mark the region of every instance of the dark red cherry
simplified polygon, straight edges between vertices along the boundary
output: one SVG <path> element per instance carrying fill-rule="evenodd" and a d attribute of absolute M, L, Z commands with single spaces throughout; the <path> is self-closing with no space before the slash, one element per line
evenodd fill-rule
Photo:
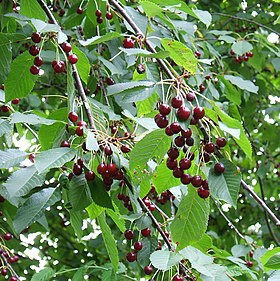
<path fill-rule="evenodd" d="M 38 66 L 38 67 L 42 66 L 44 62 L 42 58 L 38 56 L 34 58 L 34 65 Z"/>
<path fill-rule="evenodd" d="M 180 108 L 182 106 L 183 102 L 183 101 L 181 96 L 178 95 L 174 97 L 171 99 L 171 106 L 174 108 Z"/>
<path fill-rule="evenodd" d="M 181 178 L 183 174 L 183 172 L 179 167 L 175 167 L 175 169 L 173 171 L 173 176 L 176 178 Z"/>
<path fill-rule="evenodd" d="M 128 240 L 132 240 L 134 236 L 134 234 L 133 230 L 129 229 L 125 231 L 124 234 L 125 238 Z"/>
<path fill-rule="evenodd" d="M 181 131 L 181 127 L 179 123 L 177 122 L 173 122 L 170 126 L 170 128 L 174 134 L 176 134 L 180 132 Z"/>
<path fill-rule="evenodd" d="M 198 194 L 201 198 L 205 199 L 209 197 L 210 193 L 209 189 L 204 189 L 203 187 L 199 187 L 197 191 Z"/>
<path fill-rule="evenodd" d="M 172 131 L 170 126 L 167 126 L 165 129 L 165 133 L 167 136 L 171 136 L 174 135 L 173 131 Z"/>
<path fill-rule="evenodd" d="M 186 139 L 189 139 L 191 137 L 192 133 L 191 129 L 189 128 L 185 130 L 182 129 L 181 131 L 181 135 Z"/>
<path fill-rule="evenodd" d="M 39 49 L 36 45 L 32 45 L 31 47 L 30 45 L 29 52 L 32 56 L 37 56 L 39 53 Z"/>
<path fill-rule="evenodd" d="M 34 43 L 39 43 L 41 40 L 41 35 L 39 33 L 35 32 L 33 34 L 32 32 L 31 39 Z"/>
<path fill-rule="evenodd" d="M 97 17 L 101 17 L 102 15 L 102 14 L 101 10 L 97 9 L 95 13 L 95 14 Z"/>
<path fill-rule="evenodd" d="M 108 20 L 111 20 L 113 18 L 113 14 L 111 12 L 107 12 L 105 16 Z"/>
<path fill-rule="evenodd" d="M 195 99 L 195 93 L 193 92 L 189 92 L 186 97 L 187 100 L 191 102 Z"/>
<path fill-rule="evenodd" d="M 8 241 L 12 239 L 12 237 L 13 237 L 11 233 L 5 233 L 3 239 L 4 237 L 4 240 Z"/>
<path fill-rule="evenodd" d="M 144 269 L 145 274 L 147 275 L 151 275 L 153 271 L 153 267 L 151 266 L 145 266 Z"/>
<path fill-rule="evenodd" d="M 191 175 L 187 174 L 183 174 L 181 177 L 181 180 L 182 184 L 189 184 L 191 181 L 191 177 L 192 179 Z"/>
<path fill-rule="evenodd" d="M 33 64 L 30 68 L 30 73 L 34 75 L 40 74 L 39 73 L 40 70 L 38 66 L 34 65 Z"/>
<path fill-rule="evenodd" d="M 191 178 L 191 182 L 194 187 L 200 187 L 202 185 L 203 181 L 201 177 L 202 176 L 196 175 Z"/>
<path fill-rule="evenodd" d="M 66 140 L 65 140 L 61 142 L 60 147 L 70 147 L 70 143 Z"/>
<path fill-rule="evenodd" d="M 183 147 L 185 144 L 185 138 L 181 136 L 177 136 L 174 140 L 175 145 L 179 147 Z"/>
<path fill-rule="evenodd" d="M 202 84 L 201 85 L 200 83 L 199 88 L 200 93 L 205 92 L 203 91 L 207 88 Z"/>
<path fill-rule="evenodd" d="M 126 48 L 134 48 L 135 41 L 133 39 L 129 38 L 125 38 L 123 41 L 123 47 Z"/>
<path fill-rule="evenodd" d="M 191 166 L 191 161 L 189 159 L 185 158 L 184 158 L 180 160 L 179 165 L 181 170 L 186 170 L 190 168 Z"/>
<path fill-rule="evenodd" d="M 171 170 L 174 170 L 177 166 L 177 160 L 175 159 L 167 158 L 166 166 Z"/>
<path fill-rule="evenodd" d="M 171 109 L 169 105 L 167 104 L 160 104 L 159 108 L 159 112 L 163 115 L 168 115 L 171 111 Z"/>
<path fill-rule="evenodd" d="M 83 8 L 79 7 L 76 9 L 77 14 L 80 14 L 80 16 L 83 12 Z"/>
<path fill-rule="evenodd" d="M 97 172 L 102 175 L 105 174 L 106 170 L 107 170 L 107 166 L 103 163 L 100 163 L 97 167 Z"/>
<path fill-rule="evenodd" d="M 75 54 L 70 54 L 68 58 L 69 62 L 72 64 L 76 64 L 78 61 L 78 56 Z"/>
<path fill-rule="evenodd" d="M 195 55 L 198 59 L 199 58 L 201 57 L 201 53 L 199 51 L 195 51 Z"/>
<path fill-rule="evenodd" d="M 186 144 L 189 146 L 193 146 L 194 144 L 194 140 L 191 136 L 190 138 L 186 139 Z"/>
<path fill-rule="evenodd" d="M 198 119 L 197 119 L 193 117 L 192 117 L 190 121 L 190 125 L 196 125 L 198 123 Z"/>
<path fill-rule="evenodd" d="M 72 49 L 72 47 L 70 43 L 66 42 L 64 44 L 63 42 L 62 49 L 65 51 L 63 52 L 69 53 Z"/>
<path fill-rule="evenodd" d="M 138 241 L 134 243 L 134 250 L 136 251 L 140 251 L 143 247 L 143 243 L 139 241 Z"/>
<path fill-rule="evenodd" d="M 155 117 L 155 121 L 158 127 L 161 128 L 165 128 L 168 124 L 168 120 L 165 115 L 157 114 Z"/>
<path fill-rule="evenodd" d="M 204 146 L 206 152 L 211 153 L 213 153 L 215 150 L 215 144 L 212 142 L 207 142 L 209 143 L 205 144 L 205 148 Z"/>
<path fill-rule="evenodd" d="M 181 106 L 177 111 L 177 113 L 176 114 L 179 119 L 183 121 L 187 120 L 189 117 L 191 112 L 190 112 L 189 108 L 185 106 Z"/>
<path fill-rule="evenodd" d="M 246 263 L 247 267 L 251 267 L 250 268 L 254 266 L 252 265 L 254 265 L 252 261 L 248 261 L 247 259 Z"/>
<path fill-rule="evenodd" d="M 178 158 L 179 154 L 179 150 L 175 147 L 173 147 L 169 149 L 167 153 L 168 155 L 171 159 L 175 159 Z"/>
<path fill-rule="evenodd" d="M 145 237 L 146 237 L 150 236 L 151 232 L 151 229 L 150 228 L 146 228 L 141 230 L 141 234 Z"/>
<path fill-rule="evenodd" d="M 85 177 L 87 181 L 93 181 L 95 177 L 95 173 L 92 171 L 88 171 L 85 173 Z"/>
<path fill-rule="evenodd" d="M 214 170 L 217 174 L 221 174 L 224 173 L 225 169 L 225 167 L 223 163 L 216 163 L 214 166 Z"/>
<path fill-rule="evenodd" d="M 136 67 L 138 73 L 141 74 L 145 73 L 146 70 L 144 65 L 140 63 L 140 64 L 137 65 L 137 69 Z"/>
<path fill-rule="evenodd" d="M 19 104 L 20 100 L 19 98 L 15 98 L 17 99 L 13 99 L 12 102 L 11 100 L 12 104 L 17 105 Z"/>
<path fill-rule="evenodd" d="M 225 138 L 223 137 L 221 137 L 216 140 L 216 144 L 220 147 L 224 147 L 225 146 L 227 142 Z"/>
<path fill-rule="evenodd" d="M 172 281 L 184 281 L 184 278 L 180 275 L 175 275 L 172 279 Z"/>
<path fill-rule="evenodd" d="M 132 262 L 136 261 L 137 257 L 137 254 L 133 252 L 129 252 L 126 256 L 126 258 L 128 262 Z"/>
<path fill-rule="evenodd" d="M 69 112 L 68 117 L 68 118 L 72 123 L 73 121 L 73 123 L 78 121 L 78 114 L 77 113 L 72 111 L 73 112 Z"/>
<path fill-rule="evenodd" d="M 205 113 L 205 111 L 203 107 L 197 106 L 193 109 L 193 117 L 196 119 L 202 119 L 204 117 Z"/>

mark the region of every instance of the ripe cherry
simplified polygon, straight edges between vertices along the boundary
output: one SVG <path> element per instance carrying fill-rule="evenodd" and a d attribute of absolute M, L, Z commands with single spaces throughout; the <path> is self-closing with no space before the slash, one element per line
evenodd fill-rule
<path fill-rule="evenodd" d="M 181 134 L 185 139 L 189 139 L 191 137 L 192 133 L 191 129 L 189 127 L 187 130 L 183 130 L 182 128 L 181 133 Z"/>
<path fill-rule="evenodd" d="M 124 234 L 125 238 L 128 240 L 132 240 L 134 236 L 134 234 L 133 230 L 129 229 L 125 231 Z"/>
<path fill-rule="evenodd" d="M 221 174 L 224 173 L 225 169 L 225 167 L 223 163 L 216 163 L 214 166 L 214 170 L 217 174 Z"/>
<path fill-rule="evenodd" d="M 175 145 L 179 147 L 183 147 L 185 144 L 185 138 L 181 136 L 177 136 L 174 140 Z"/>
<path fill-rule="evenodd" d="M 102 17 L 98 17 L 96 20 L 98 24 L 101 24 L 103 21 Z"/>
<path fill-rule="evenodd" d="M 145 73 L 145 66 L 142 64 L 138 64 L 136 69 L 138 70 L 136 71 L 140 74 L 141 74 Z"/>
<path fill-rule="evenodd" d="M 69 112 L 68 117 L 69 120 L 74 123 L 75 122 L 77 122 L 78 118 L 78 114 L 77 113 L 72 111 L 73 112 Z"/>
<path fill-rule="evenodd" d="M 175 134 L 179 133 L 181 131 L 181 127 L 179 123 L 177 122 L 173 122 L 170 126 L 171 131 Z"/>
<path fill-rule="evenodd" d="M 6 200 L 5 199 L 4 197 L 0 195 L 0 203 L 2 203 Z"/>
<path fill-rule="evenodd" d="M 6 268 L 2 268 L 0 273 L 2 276 L 6 276 L 8 274 L 8 270 Z"/>
<path fill-rule="evenodd" d="M 216 144 L 220 147 L 224 147 L 225 146 L 227 142 L 225 138 L 221 137 L 216 140 Z"/>
<path fill-rule="evenodd" d="M 176 114 L 179 119 L 183 121 L 187 120 L 189 117 L 191 112 L 190 112 L 189 108 L 185 106 L 181 106 L 177 111 L 177 113 Z"/>
<path fill-rule="evenodd" d="M 69 62 L 72 64 L 76 64 L 78 61 L 78 56 L 74 54 L 70 54 L 68 58 Z"/>
<path fill-rule="evenodd" d="M 209 143 L 205 144 L 205 148 L 204 146 L 206 152 L 211 153 L 213 153 L 215 150 L 215 144 L 212 142 L 207 142 Z"/>
<path fill-rule="evenodd" d="M 199 88 L 200 93 L 204 92 L 206 88 L 202 83 L 201 85 L 200 83 Z"/>
<path fill-rule="evenodd" d="M 30 73 L 34 75 L 40 74 L 39 73 L 40 70 L 38 66 L 34 65 L 33 64 L 30 68 Z"/>
<path fill-rule="evenodd" d="M 151 266 L 145 266 L 144 269 L 145 274 L 147 275 L 151 275 L 153 271 L 153 267 Z"/>
<path fill-rule="evenodd" d="M 252 259 L 254 252 L 253 251 L 249 251 L 249 255 Z"/>
<path fill-rule="evenodd" d="M 165 128 L 168 124 L 168 120 L 165 115 L 161 115 L 160 113 L 156 115 L 154 119 L 156 123 L 159 128 Z"/>
<path fill-rule="evenodd" d="M 172 281 L 184 281 L 184 278 L 180 275 L 175 275 L 172 279 Z"/>
<path fill-rule="evenodd" d="M 105 16 L 108 20 L 111 20 L 113 18 L 113 14 L 111 12 L 107 12 Z"/>
<path fill-rule="evenodd" d="M 2 112 L 5 112 L 6 113 L 10 111 L 10 110 L 9 106 L 5 105 L 2 105 L 1 108 Z"/>
<path fill-rule="evenodd" d="M 78 122 L 77 121 L 77 126 L 87 127 L 85 128 L 89 127 L 88 126 L 87 122 L 82 120 Z"/>
<path fill-rule="evenodd" d="M 175 159 L 178 158 L 179 154 L 179 150 L 175 147 L 173 147 L 169 149 L 167 153 L 168 155 L 171 159 Z"/>
<path fill-rule="evenodd" d="M 64 61 L 60 61 L 56 62 L 58 61 L 53 61 L 52 64 L 53 68 L 56 74 L 57 73 L 62 73 L 65 69 L 65 65 Z"/>
<path fill-rule="evenodd" d="M 95 14 L 97 17 L 101 17 L 102 15 L 102 14 L 101 10 L 97 9 L 99 10 L 96 10 Z"/>
<path fill-rule="evenodd" d="M 254 53 L 253 55 L 253 52 L 250 51 L 246 53 L 246 56 L 251 57 L 253 57 Z"/>
<path fill-rule="evenodd" d="M 32 154 L 29 154 L 28 158 L 33 164 L 34 162 L 34 160 L 36 156 L 35 153 L 30 153 Z"/>
<path fill-rule="evenodd" d="M 107 156 L 113 155 L 112 154 L 113 152 L 110 146 L 108 144 L 106 147 L 105 145 L 104 151 Z"/>
<path fill-rule="evenodd" d="M 114 78 L 108 77 L 106 79 L 106 83 L 109 85 L 114 85 L 115 83 L 116 82 L 112 79 Z"/>
<path fill-rule="evenodd" d="M 159 107 L 159 112 L 163 115 L 168 115 L 171 111 L 171 109 L 169 105 L 167 104 L 160 104 Z"/>
<path fill-rule="evenodd" d="M 34 65 L 38 66 L 39 68 L 42 64 L 43 65 L 44 62 L 42 58 L 38 56 L 37 55 L 34 59 Z"/>
<path fill-rule="evenodd" d="M 12 239 L 12 234 L 10 233 L 5 233 L 4 236 L 4 240 L 8 241 Z"/>
<path fill-rule="evenodd" d="M 125 38 L 123 41 L 123 47 L 126 48 L 134 48 L 135 41 L 133 39 L 129 38 Z"/>
<path fill-rule="evenodd" d="M 97 172 L 102 175 L 105 174 L 105 173 L 107 169 L 107 165 L 103 163 L 100 163 L 97 167 Z"/>
<path fill-rule="evenodd" d="M 77 176 L 82 174 L 82 166 L 76 163 L 75 163 L 73 167 L 73 173 Z"/>
<path fill-rule="evenodd" d="M 250 268 L 254 266 L 252 265 L 254 265 L 252 261 L 247 260 L 246 263 L 247 267 L 251 267 Z"/>
<path fill-rule="evenodd" d="M 83 13 L 83 9 L 84 8 L 78 7 L 76 11 L 78 15 L 79 14 L 82 14 Z"/>
<path fill-rule="evenodd" d="M 33 34 L 32 32 L 31 39 L 34 43 L 39 43 L 41 40 L 41 35 L 39 33 L 35 32 Z"/>
<path fill-rule="evenodd" d="M 193 109 L 193 117 L 196 119 L 202 119 L 204 117 L 205 113 L 205 111 L 203 107 L 197 106 Z"/>
<path fill-rule="evenodd" d="M 191 178 L 191 182 L 194 187 L 200 187 L 202 185 L 203 181 L 201 177 L 202 176 L 196 175 Z"/>
<path fill-rule="evenodd" d="M 174 170 L 177 166 L 177 160 L 175 159 L 168 158 L 166 162 L 166 166 L 171 170 Z"/>
<path fill-rule="evenodd" d="M 133 252 L 129 252 L 128 254 L 127 252 L 126 258 L 128 262 L 132 262 L 136 261 L 137 257 L 137 254 Z"/>
<path fill-rule="evenodd" d="M 93 181 L 95 177 L 95 173 L 92 171 L 88 171 L 85 173 L 85 177 L 87 181 Z"/>
<path fill-rule="evenodd" d="M 75 131 L 76 135 L 79 136 L 83 136 L 84 134 L 83 127 L 82 126 L 78 126 Z"/>
<path fill-rule="evenodd" d="M 191 175 L 187 174 L 183 174 L 181 177 L 181 180 L 182 184 L 189 184 L 191 181 L 191 177 L 192 179 Z"/>
<path fill-rule="evenodd" d="M 70 147 L 70 143 L 66 140 L 65 140 L 61 142 L 60 147 Z"/>
<path fill-rule="evenodd" d="M 21 99 L 17 98 L 11 101 L 13 105 L 14 104 L 15 105 L 19 104 L 20 100 Z"/>
<path fill-rule="evenodd" d="M 191 102 L 195 99 L 195 93 L 191 92 L 189 92 L 186 97 L 187 100 Z"/>
<path fill-rule="evenodd" d="M 190 121 L 190 125 L 196 125 L 198 123 L 198 119 L 197 119 L 193 117 L 192 117 Z"/>
<path fill-rule="evenodd" d="M 134 244 L 134 250 L 136 251 L 140 251 L 143 247 L 143 243 L 139 241 L 136 241 Z"/>
<path fill-rule="evenodd" d="M 173 131 L 172 131 L 170 126 L 167 126 L 165 129 L 165 134 L 168 136 L 172 136 L 174 134 Z"/>
<path fill-rule="evenodd" d="M 37 56 L 39 53 L 39 49 L 36 45 L 32 45 L 31 47 L 30 45 L 29 52 L 32 56 Z"/>
<path fill-rule="evenodd" d="M 232 50 L 230 50 L 230 55 L 235 55 L 235 52 Z"/>
<path fill-rule="evenodd" d="M 72 49 L 72 47 L 70 43 L 66 42 L 64 44 L 63 42 L 62 49 L 65 51 L 63 52 L 69 53 Z"/>
<path fill-rule="evenodd" d="M 150 236 L 151 232 L 151 229 L 150 228 L 146 228 L 141 230 L 141 234 L 145 237 L 146 237 Z"/>
<path fill-rule="evenodd" d="M 198 59 L 199 58 L 201 57 L 201 53 L 199 51 L 195 51 L 195 55 Z"/>
<path fill-rule="evenodd" d="M 176 178 L 181 178 L 183 176 L 183 172 L 179 167 L 175 167 L 173 171 L 173 176 Z"/>
<path fill-rule="evenodd" d="M 210 193 L 209 189 L 204 189 L 203 187 L 199 187 L 197 191 L 199 196 L 204 199 L 208 198 L 210 194 Z"/>
<path fill-rule="evenodd" d="M 9 279 L 9 281 L 18 281 L 18 278 L 15 276 L 11 276 Z"/>
<path fill-rule="evenodd" d="M 182 97 L 178 95 L 178 96 L 173 97 L 171 100 L 171 106 L 174 108 L 180 108 L 182 106 L 183 102 Z"/>
<path fill-rule="evenodd" d="M 189 159 L 185 158 L 184 158 L 180 160 L 179 165 L 181 170 L 186 170 L 190 168 L 191 166 L 191 161 Z"/>
<path fill-rule="evenodd" d="M 112 176 L 117 172 L 117 168 L 115 164 L 114 163 L 110 163 L 109 165 L 108 163 L 107 170 L 108 170 L 110 175 Z"/>

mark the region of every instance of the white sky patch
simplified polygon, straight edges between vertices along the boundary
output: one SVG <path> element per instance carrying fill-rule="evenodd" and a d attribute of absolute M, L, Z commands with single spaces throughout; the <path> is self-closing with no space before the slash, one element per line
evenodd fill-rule
<path fill-rule="evenodd" d="M 267 37 L 267 39 L 270 43 L 277 44 L 279 43 L 279 35 L 278 35 L 275 33 L 270 33 Z"/>

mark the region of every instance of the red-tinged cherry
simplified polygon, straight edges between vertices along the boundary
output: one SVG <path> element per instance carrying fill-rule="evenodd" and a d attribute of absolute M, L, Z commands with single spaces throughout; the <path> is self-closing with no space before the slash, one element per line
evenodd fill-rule
<path fill-rule="evenodd" d="M 156 123 L 159 128 L 163 128 L 167 127 L 168 123 L 168 120 L 166 116 L 165 115 L 161 115 L 160 113 L 156 115 L 155 118 L 154 117 Z"/>
<path fill-rule="evenodd" d="M 185 139 L 189 139 L 192 135 L 192 132 L 190 128 L 189 128 L 185 130 L 182 129 L 181 132 L 181 137 L 182 135 Z"/>
<path fill-rule="evenodd" d="M 211 158 L 209 153 L 205 152 L 204 152 L 202 156 L 202 159 L 201 159 L 204 163 L 208 163 L 209 162 Z"/>
<path fill-rule="evenodd" d="M 248 56 L 244 56 L 243 60 L 246 61 L 250 60 L 249 59 L 249 57 Z"/>
<path fill-rule="evenodd" d="M 165 133 L 167 136 L 171 136 L 174 135 L 173 131 L 172 131 L 170 126 L 167 126 L 165 129 Z"/>
<path fill-rule="evenodd" d="M 206 88 L 202 83 L 201 85 L 200 83 L 199 88 L 200 93 L 204 92 Z"/>
<path fill-rule="evenodd" d="M 216 143 L 220 148 L 225 146 L 227 142 L 225 138 L 223 137 L 219 137 L 221 138 L 216 139 Z"/>
<path fill-rule="evenodd" d="M 193 146 L 194 144 L 194 140 L 191 136 L 190 138 L 186 139 L 185 143 L 189 146 Z"/>
<path fill-rule="evenodd" d="M 180 108 L 182 106 L 183 102 L 183 101 L 181 96 L 178 95 L 174 97 L 171 99 L 171 106 L 174 108 Z"/>
<path fill-rule="evenodd" d="M 79 7 L 76 9 L 77 14 L 81 15 L 82 13 L 83 15 L 83 8 Z"/>
<path fill-rule="evenodd" d="M 1 203 L 5 202 L 5 198 L 4 197 L 0 195 L 0 203 Z"/>
<path fill-rule="evenodd" d="M 35 32 L 33 34 L 32 32 L 31 39 L 34 43 L 39 43 L 41 40 L 41 35 L 39 33 Z"/>
<path fill-rule="evenodd" d="M 140 251 L 143 247 L 143 243 L 140 241 L 138 241 L 134 243 L 134 250 L 136 251 Z"/>
<path fill-rule="evenodd" d="M 152 212 L 154 212 L 156 208 L 156 205 L 152 203 L 151 203 L 149 207 L 149 210 Z"/>
<path fill-rule="evenodd" d="M 235 61 L 236 63 L 240 63 L 242 60 L 241 61 L 239 57 L 235 57 Z"/>
<path fill-rule="evenodd" d="M 174 134 L 176 134 L 180 132 L 181 131 L 181 127 L 179 123 L 177 122 L 173 122 L 170 126 L 171 129 Z"/>
<path fill-rule="evenodd" d="M 246 56 L 251 57 L 253 57 L 254 53 L 253 55 L 253 52 L 250 51 L 246 53 Z"/>
<path fill-rule="evenodd" d="M 6 113 L 10 111 L 10 110 L 9 106 L 5 105 L 2 105 L 1 108 L 2 112 Z"/>
<path fill-rule="evenodd" d="M 2 276 L 6 276 L 8 274 L 8 270 L 6 268 L 2 268 L 0 273 L 1 273 Z"/>
<path fill-rule="evenodd" d="M 77 176 L 82 174 L 82 167 L 80 165 L 75 163 L 73 167 L 73 173 Z"/>
<path fill-rule="evenodd" d="M 114 175 L 114 179 L 119 180 L 123 180 L 124 178 L 124 176 L 122 172 L 123 171 L 117 170 L 115 174 Z"/>
<path fill-rule="evenodd" d="M 177 111 L 176 115 L 177 115 L 178 118 L 182 121 L 186 121 L 189 117 L 191 112 L 190 112 L 189 108 L 185 106 L 181 106 Z"/>
<path fill-rule="evenodd" d="M 92 171 L 88 171 L 85 173 L 85 177 L 87 181 L 93 181 L 95 178 L 95 173 Z"/>
<path fill-rule="evenodd" d="M 34 65 L 38 66 L 38 67 L 42 66 L 44 62 L 42 58 L 38 56 L 37 55 L 34 59 Z"/>
<path fill-rule="evenodd" d="M 77 164 L 81 166 L 82 168 L 84 165 L 84 160 L 82 158 L 78 158 L 77 160 Z"/>
<path fill-rule="evenodd" d="M 206 152 L 211 153 L 213 153 L 215 150 L 215 144 L 212 142 L 207 142 L 209 143 L 205 144 L 205 148 L 204 146 Z"/>
<path fill-rule="evenodd" d="M 177 160 L 175 159 L 168 158 L 166 162 L 166 167 L 167 165 L 168 169 L 173 170 L 177 167 Z"/>
<path fill-rule="evenodd" d="M 191 178 L 191 182 L 194 187 L 200 187 L 202 185 L 203 181 L 201 177 L 202 176 L 196 175 Z"/>
<path fill-rule="evenodd" d="M 5 233 L 3 239 L 4 237 L 4 240 L 8 241 L 12 239 L 12 234 L 10 233 Z"/>
<path fill-rule="evenodd" d="M 87 127 L 85 128 L 89 127 L 88 126 L 87 122 L 82 120 L 78 122 L 77 121 L 77 126 Z"/>
<path fill-rule="evenodd" d="M 127 252 L 126 258 L 128 262 L 132 262 L 136 261 L 137 257 L 137 254 L 133 252 L 129 252 L 128 254 Z"/>
<path fill-rule="evenodd" d="M 65 140 L 61 142 L 60 147 L 70 147 L 70 143 L 66 140 Z"/>
<path fill-rule="evenodd" d="M 175 145 L 179 147 L 183 147 L 184 146 L 186 142 L 185 143 L 185 138 L 181 136 L 177 136 L 174 140 Z"/>
<path fill-rule="evenodd" d="M 98 24 L 101 24 L 103 22 L 103 18 L 102 17 L 98 17 L 96 20 Z"/>
<path fill-rule="evenodd" d="M 130 148 L 128 145 L 125 144 L 121 146 L 121 150 L 123 153 L 127 153 L 130 152 L 131 149 Z"/>
<path fill-rule="evenodd" d="M 145 73 L 145 66 L 142 64 L 138 64 L 136 69 L 137 71 L 137 73 L 141 74 Z"/>
<path fill-rule="evenodd" d="M 205 78 L 206 80 L 210 80 L 211 79 L 211 75 L 209 73 Z"/>
<path fill-rule="evenodd" d="M 175 275 L 172 279 L 172 281 L 184 281 L 184 278 L 180 275 Z"/>
<path fill-rule="evenodd" d="M 18 278 L 15 276 L 11 276 L 9 279 L 9 281 L 18 281 Z"/>
<path fill-rule="evenodd" d="M 254 252 L 253 251 L 249 251 L 249 255 L 252 259 Z"/>
<path fill-rule="evenodd" d="M 78 121 L 78 114 L 77 113 L 72 111 L 73 112 L 69 112 L 68 117 L 69 120 L 74 123 Z"/>
<path fill-rule="evenodd" d="M 125 196 L 124 194 L 120 193 L 117 195 L 117 197 L 119 200 L 123 200 Z"/>
<path fill-rule="evenodd" d="M 252 261 L 247 260 L 246 262 L 246 266 L 251 268 L 252 266 L 253 268 L 253 264 L 254 265 Z"/>
<path fill-rule="evenodd" d="M 106 83 L 109 85 L 114 85 L 115 83 L 116 82 L 112 79 L 114 78 L 108 77 L 106 79 Z"/>
<path fill-rule="evenodd" d="M 195 55 L 198 59 L 199 58 L 201 57 L 201 53 L 199 51 L 195 51 Z"/>
<path fill-rule="evenodd" d="M 146 228 L 141 230 L 141 234 L 145 237 L 146 237 L 150 236 L 151 232 L 151 229 L 150 228 Z"/>
<path fill-rule="evenodd" d="M 190 121 L 190 125 L 196 125 L 198 123 L 198 119 L 197 119 L 193 117 L 192 117 Z"/>
<path fill-rule="evenodd" d="M 151 202 L 149 198 L 145 198 L 144 197 L 143 202 L 148 208 L 150 206 Z"/>
<path fill-rule="evenodd" d="M 64 61 L 60 61 L 56 62 L 58 61 L 53 61 L 52 65 L 55 72 L 56 73 L 62 73 L 65 69 L 65 65 Z"/>
<path fill-rule="evenodd" d="M 35 155 L 36 157 L 35 153 L 31 153 L 30 155 L 29 153 L 28 159 L 33 163 L 34 163 Z"/>
<path fill-rule="evenodd" d="M 163 115 L 168 115 L 171 111 L 171 109 L 169 105 L 167 104 L 160 104 L 159 107 L 159 112 Z"/>
<path fill-rule="evenodd" d="M 167 154 L 169 157 L 169 158 L 173 159 L 177 159 L 179 155 L 179 150 L 175 147 L 173 147 L 169 149 L 167 153 Z"/>
<path fill-rule="evenodd" d="M 105 174 L 105 173 L 107 169 L 107 165 L 103 163 L 100 163 L 97 167 L 97 172 L 102 175 Z"/>
<path fill-rule="evenodd" d="M 117 172 L 117 168 L 115 164 L 113 163 L 111 163 L 107 165 L 107 170 L 108 170 L 110 175 L 112 176 Z"/>
<path fill-rule="evenodd" d="M 203 107 L 197 106 L 193 109 L 193 117 L 196 119 L 202 119 L 204 117 L 205 113 L 205 111 Z"/>
<path fill-rule="evenodd" d="M 175 169 L 173 171 L 173 176 L 176 178 L 181 178 L 183 176 L 183 172 L 179 167 L 175 167 Z"/>
<path fill-rule="evenodd" d="M 38 66 L 34 65 L 33 64 L 30 68 L 30 73 L 34 75 L 38 75 L 40 70 Z"/>
<path fill-rule="evenodd" d="M 69 53 L 72 49 L 72 47 L 70 43 L 66 42 L 64 44 L 63 42 L 62 49 L 65 51 L 63 52 Z"/>
<path fill-rule="evenodd" d="M 202 187 L 205 189 L 209 189 L 208 180 L 203 180 Z"/>
<path fill-rule="evenodd" d="M 183 174 L 181 177 L 181 181 L 183 185 L 184 183 L 186 185 L 190 183 L 191 181 L 191 177 L 192 179 L 191 175 L 187 174 Z"/>
<path fill-rule="evenodd" d="M 69 62 L 72 64 L 76 64 L 78 61 L 78 56 L 74 54 L 70 54 L 68 58 Z"/>
<path fill-rule="evenodd" d="M 128 240 L 132 240 L 134 236 L 134 234 L 133 230 L 129 229 L 125 231 L 124 234 L 125 238 Z"/>
<path fill-rule="evenodd" d="M 145 266 L 144 269 L 145 274 L 147 275 L 151 275 L 153 271 L 153 267 L 151 266 Z"/>
<path fill-rule="evenodd" d="M 65 14 L 65 10 L 64 9 L 60 9 L 58 16 L 61 17 Z"/>
<path fill-rule="evenodd" d="M 2 88 L 0 89 L 4 91 L 4 84 L 2 83 L 0 88 Z"/>
<path fill-rule="evenodd" d="M 230 50 L 230 55 L 235 55 L 235 52 L 232 50 Z"/>
<path fill-rule="evenodd" d="M 195 99 L 195 93 L 191 92 L 189 92 L 186 97 L 187 100 L 191 102 Z"/>
<path fill-rule="evenodd" d="M 12 256 L 10 257 L 9 257 L 7 261 L 9 261 L 7 262 L 11 264 L 16 262 L 13 256 Z"/>
<path fill-rule="evenodd" d="M 18 262 L 19 258 L 19 256 L 18 255 L 14 255 L 13 257 L 15 262 Z"/>
<path fill-rule="evenodd" d="M 97 17 L 101 17 L 102 15 L 102 14 L 101 10 L 97 9 L 99 10 L 96 10 L 95 14 Z"/>
<path fill-rule="evenodd" d="M 105 145 L 104 151 L 107 156 L 113 155 L 112 154 L 113 152 L 110 146 L 108 144 L 106 147 Z"/>
<path fill-rule="evenodd" d="M 201 198 L 205 199 L 209 197 L 210 193 L 209 189 L 204 189 L 203 187 L 199 187 L 197 191 L 198 194 Z"/>
<path fill-rule="evenodd" d="M 133 39 L 129 38 L 125 38 L 123 41 L 123 47 L 126 48 L 134 48 L 135 41 Z"/>
<path fill-rule="evenodd" d="M 105 16 L 108 20 L 111 20 L 113 18 L 113 14 L 111 12 L 107 12 Z"/>
<path fill-rule="evenodd" d="M 225 167 L 223 163 L 216 163 L 214 166 L 214 170 L 217 174 L 221 174 L 224 173 L 225 169 Z"/>
<path fill-rule="evenodd" d="M 181 170 L 186 170 L 190 168 L 191 166 L 191 161 L 189 159 L 185 158 L 184 158 L 180 160 L 179 165 Z"/>
<path fill-rule="evenodd" d="M 32 56 L 37 56 L 39 53 L 39 49 L 36 45 L 32 45 L 31 47 L 30 45 L 29 52 Z"/>

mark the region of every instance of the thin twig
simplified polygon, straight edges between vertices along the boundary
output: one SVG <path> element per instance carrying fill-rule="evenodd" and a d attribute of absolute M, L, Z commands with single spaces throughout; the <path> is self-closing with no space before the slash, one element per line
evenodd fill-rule
<path fill-rule="evenodd" d="M 4 262 L 9 269 L 12 274 L 19 280 L 20 280 L 20 279 L 19 275 L 18 275 L 10 264 L 7 260 L 5 256 L 2 254 L 1 253 L 1 257 Z"/>

